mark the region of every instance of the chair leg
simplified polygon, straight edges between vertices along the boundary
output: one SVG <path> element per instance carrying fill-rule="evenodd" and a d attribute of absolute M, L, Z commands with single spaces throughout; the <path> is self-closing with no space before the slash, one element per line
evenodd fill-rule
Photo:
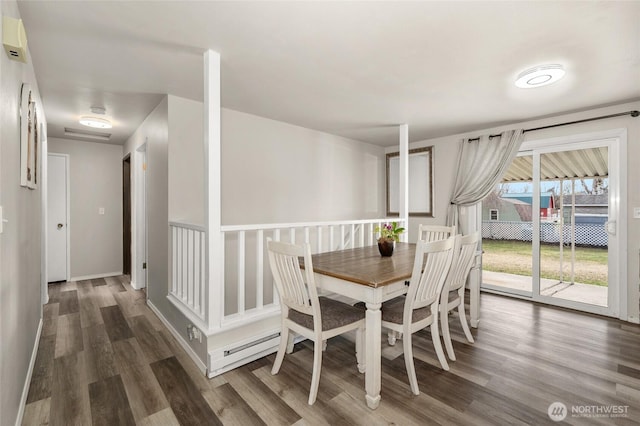
<path fill-rule="evenodd" d="M 442 367 L 445 371 L 449 371 L 449 366 L 446 359 L 442 346 L 440 339 L 438 321 L 438 308 L 432 309 L 433 321 L 430 327 L 432 338 L 435 350 L 439 361 Z"/>
<path fill-rule="evenodd" d="M 365 337 L 366 335 L 364 327 L 361 327 L 356 330 L 356 355 L 358 371 L 361 373 L 365 373 L 366 369 L 366 352 Z"/>
<path fill-rule="evenodd" d="M 446 299 L 443 304 L 441 301 L 440 319 L 442 332 L 442 336 L 444 341 L 447 354 L 451 360 L 455 361 L 456 359 L 452 344 L 449 327 L 448 308 Z"/>
<path fill-rule="evenodd" d="M 394 346 L 396 342 L 396 338 L 397 334 L 394 330 L 389 330 L 388 333 L 388 343 L 390 346 Z"/>
<path fill-rule="evenodd" d="M 405 363 L 406 368 L 410 386 L 413 394 L 418 395 L 420 394 L 416 376 L 413 356 L 412 349 L 412 336 L 410 332 L 406 332 L 403 340 L 403 344 Z"/>
<path fill-rule="evenodd" d="M 322 350 L 323 352 L 326 351 L 327 347 L 327 339 L 326 339 L 322 341 Z"/>
<path fill-rule="evenodd" d="M 289 331 L 287 345 L 286 349 L 286 353 L 289 354 L 293 353 L 294 347 L 294 345 L 295 333 Z"/>
<path fill-rule="evenodd" d="M 287 348 L 289 337 L 294 333 L 290 333 L 288 328 L 283 326 L 281 334 L 281 338 L 279 346 L 274 364 L 272 368 L 271 374 L 274 375 L 278 373 L 284 358 L 285 352 Z"/>
<path fill-rule="evenodd" d="M 470 343 L 474 343 L 474 339 L 471 333 L 467 322 L 466 317 L 464 306 L 464 301 L 462 298 L 460 305 L 458 306 L 458 310 L 459 316 L 463 330 L 467 339 Z"/>
<path fill-rule="evenodd" d="M 314 344 L 314 358 L 313 371 L 310 391 L 308 403 L 309 405 L 313 405 L 316 399 L 318 391 L 321 370 L 322 356 L 322 340 L 317 340 Z"/>

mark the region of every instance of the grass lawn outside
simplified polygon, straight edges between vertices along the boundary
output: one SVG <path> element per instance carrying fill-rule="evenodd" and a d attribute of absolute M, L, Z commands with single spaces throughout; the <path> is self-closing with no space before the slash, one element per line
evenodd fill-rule
<path fill-rule="evenodd" d="M 532 276 L 532 243 L 525 241 L 483 239 L 483 270 L 528 276 Z M 608 251 L 606 247 L 601 248 L 591 247 L 576 247 L 576 257 L 574 270 L 575 276 L 574 282 L 603 286 L 607 286 L 608 278 Z M 560 248 L 558 244 L 540 244 L 541 256 L 541 278 L 560 279 Z M 571 268 L 571 246 L 565 246 L 563 252 L 564 260 L 563 265 L 564 281 L 570 280 Z"/>

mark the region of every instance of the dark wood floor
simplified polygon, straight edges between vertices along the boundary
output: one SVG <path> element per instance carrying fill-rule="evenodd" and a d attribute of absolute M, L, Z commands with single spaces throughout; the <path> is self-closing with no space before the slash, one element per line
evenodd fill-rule
<path fill-rule="evenodd" d="M 318 399 L 314 406 L 307 405 L 312 365 L 312 345 L 302 341 L 285 360 L 279 375 L 271 376 L 272 355 L 210 380 L 205 378 L 145 304 L 144 293 L 133 291 L 124 276 L 50 286 L 50 302 L 45 307 L 45 321 L 24 415 L 24 424 L 81 425 L 295 425 L 408 425 L 553 424 L 547 414 L 549 404 L 558 401 L 569 407 L 569 424 L 637 424 L 640 420 L 640 326 L 483 293 L 481 302 L 482 322 L 474 345 L 467 344 L 455 315 L 451 321 L 457 359 L 448 373 L 439 368 L 428 331 L 414 334 L 414 353 L 421 394 L 413 397 L 408 386 L 401 344 L 391 347 L 383 342 L 382 401 L 377 411 L 368 410 L 364 401 L 364 376 L 356 370 L 353 342 L 340 336 L 331 340 L 324 356 Z M 572 407 L 627 407 L 626 417 L 576 417 L 571 414 Z"/>

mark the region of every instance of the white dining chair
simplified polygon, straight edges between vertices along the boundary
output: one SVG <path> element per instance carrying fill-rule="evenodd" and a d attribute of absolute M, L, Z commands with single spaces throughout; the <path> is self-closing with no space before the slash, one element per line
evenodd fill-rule
<path fill-rule="evenodd" d="M 308 404 L 312 405 L 316 400 L 320 378 L 323 344 L 328 338 L 356 329 L 356 357 L 359 371 L 364 373 L 365 367 L 364 362 L 365 312 L 348 304 L 325 297 L 318 297 L 313 271 L 310 244 L 298 245 L 273 241 L 268 238 L 267 243 L 269 262 L 281 304 L 281 332 L 280 343 L 271 373 L 277 374 L 281 366 L 288 344 L 290 332 L 294 332 L 307 338 L 314 342 L 314 355 L 313 370 Z M 300 265 L 300 258 L 304 258 L 304 270 Z"/>
<path fill-rule="evenodd" d="M 397 298 L 382 304 L 382 326 L 394 331 L 403 333 L 403 345 L 406 368 L 412 392 L 418 396 L 419 392 L 415 371 L 412 348 L 412 334 L 429 326 L 434 346 L 439 362 L 444 370 L 450 370 L 440 341 L 438 321 L 440 295 L 451 265 L 456 236 L 447 239 L 433 242 L 418 241 L 416 245 L 416 251 L 414 264 L 408 292 L 405 298 Z"/>
<path fill-rule="evenodd" d="M 442 333 L 448 355 L 451 360 L 456 360 L 450 334 L 448 313 L 457 307 L 459 317 L 465 336 L 470 343 L 475 342 L 469 328 L 466 318 L 464 303 L 465 297 L 465 286 L 467 279 L 475 261 L 479 236 L 479 231 L 474 233 L 457 238 L 454 254 L 450 271 L 442 291 L 440 299 L 440 314 Z"/>
<path fill-rule="evenodd" d="M 456 226 L 449 226 L 429 225 L 419 224 L 418 240 L 429 242 L 442 240 L 456 235 Z M 389 329 L 387 333 L 389 345 L 395 345 L 397 339 L 401 339 L 403 334 Z"/>
<path fill-rule="evenodd" d="M 451 237 L 456 235 L 456 226 L 449 226 L 427 225 L 419 224 L 418 240 L 428 241 L 429 242 L 441 240 Z"/>

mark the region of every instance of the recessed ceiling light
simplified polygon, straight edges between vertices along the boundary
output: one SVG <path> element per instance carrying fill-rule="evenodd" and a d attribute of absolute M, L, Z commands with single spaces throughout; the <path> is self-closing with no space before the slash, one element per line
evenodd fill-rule
<path fill-rule="evenodd" d="M 102 128 L 100 129 L 112 128 L 112 123 L 108 120 L 103 118 L 87 116 L 82 116 L 79 121 L 80 124 L 90 127 L 95 128 Z"/>
<path fill-rule="evenodd" d="M 543 86 L 554 83 L 562 78 L 566 74 L 562 66 L 563 65 L 554 64 L 549 65 L 543 65 L 528 69 L 519 74 L 514 85 L 521 88 L 534 88 Z"/>

